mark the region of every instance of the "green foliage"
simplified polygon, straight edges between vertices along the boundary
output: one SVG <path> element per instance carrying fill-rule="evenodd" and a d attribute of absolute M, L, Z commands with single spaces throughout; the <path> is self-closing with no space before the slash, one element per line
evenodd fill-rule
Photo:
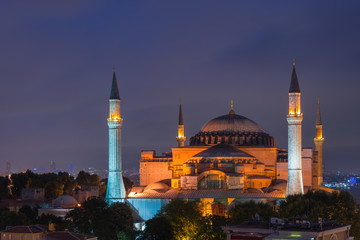
<path fill-rule="evenodd" d="M 334 192 L 331 194 L 324 192 L 320 191 L 314 192 L 309 191 L 309 192 L 303 195 L 298 195 L 288 196 L 285 201 L 281 202 L 279 210 L 280 217 L 285 218 L 294 217 L 297 215 L 306 215 L 310 221 L 318 221 L 319 216 L 325 220 L 335 220 L 339 223 L 344 223 L 351 219 L 355 216 L 355 212 L 356 204 L 355 200 L 350 193 L 346 192 Z"/>
<path fill-rule="evenodd" d="M 168 218 L 164 216 L 155 216 L 155 217 L 146 221 L 145 225 L 145 229 L 142 234 L 139 240 L 169 240 L 173 239 L 173 230 L 170 222 Z"/>
<path fill-rule="evenodd" d="M 123 232 L 119 232 L 117 235 L 117 239 L 120 240 L 133 240 L 134 238 L 133 234 L 131 233 L 126 232 L 122 231 Z"/>
<path fill-rule="evenodd" d="M 125 232 L 129 238 L 134 235 L 132 210 L 127 204 L 123 203 L 115 203 L 109 206 L 107 202 L 100 198 L 91 198 L 84 202 L 81 207 L 77 207 L 69 213 L 67 217 L 72 219 L 76 231 L 81 233 L 88 234 L 92 234 L 98 237 L 99 240 L 105 240 L 118 239 L 117 233 L 121 232 Z"/>
<path fill-rule="evenodd" d="M 0 176 L 0 199 L 8 199 L 10 198 L 10 194 L 9 189 L 10 181 L 8 177 L 4 177 Z"/>
<path fill-rule="evenodd" d="M 192 201 L 187 201 L 176 199 L 165 205 L 155 217 L 147 221 L 146 222 L 146 227 L 139 239 L 142 240 L 160 240 L 183 239 L 215 240 L 219 240 L 226 239 L 226 234 L 220 227 L 227 224 L 227 218 L 213 215 L 209 215 L 202 217 L 199 208 L 199 203 Z"/>
<path fill-rule="evenodd" d="M 22 206 L 19 210 L 19 212 L 24 214 L 29 220 L 29 221 L 34 222 L 35 222 L 38 214 L 38 208 L 40 207 L 36 207 L 32 208 L 28 205 L 26 205 Z"/>
<path fill-rule="evenodd" d="M 1 208 L 0 211 L 0 230 L 4 230 L 6 226 L 24 225 L 28 225 L 32 223 L 31 222 L 26 216 L 26 215 L 20 212 L 18 213 L 11 211 L 7 208 Z"/>
<path fill-rule="evenodd" d="M 252 201 L 240 202 L 238 203 L 228 211 L 228 214 L 230 218 L 232 224 L 239 224 L 248 221 L 254 220 L 254 217 L 257 213 L 261 218 L 262 220 L 267 221 L 274 215 L 273 209 L 269 204 L 261 202 L 255 203 L 257 202 L 250 200 Z"/>
<path fill-rule="evenodd" d="M 279 211 L 280 217 L 285 218 L 295 217 L 297 215 L 301 216 L 306 215 L 310 221 L 317 222 L 320 216 L 323 220 L 334 220 L 340 224 L 351 224 L 350 235 L 354 236 L 356 239 L 360 239 L 360 214 L 356 208 L 356 202 L 352 195 L 348 192 L 343 191 L 339 193 L 334 191 L 332 194 L 320 191 L 315 192 L 309 192 L 303 195 L 297 195 L 289 196 L 280 204 Z"/>
<path fill-rule="evenodd" d="M 28 170 L 24 173 L 12 174 L 11 177 L 13 186 L 11 190 L 15 198 L 21 198 L 21 190 L 24 188 L 45 188 L 45 198 L 55 198 L 61 195 L 66 191 L 69 192 L 75 188 L 77 183 L 72 176 L 65 172 L 59 172 L 58 174 L 52 173 L 40 174 L 36 174 Z"/>
<path fill-rule="evenodd" d="M 74 178 L 74 177 L 69 175 L 68 173 L 64 172 L 59 172 L 57 176 L 57 181 L 61 183 L 63 186 L 63 190 L 64 192 L 69 194 L 70 192 L 76 188 L 77 184 L 77 183 Z"/>
<path fill-rule="evenodd" d="M 200 221 L 197 233 L 196 239 L 199 240 L 225 240 L 226 238 L 226 232 L 222 230 L 221 226 L 225 226 L 227 223 L 227 219 L 224 217 L 213 215 L 206 215 L 200 219 Z"/>
<path fill-rule="evenodd" d="M 25 173 L 21 173 L 13 174 L 11 175 L 12 185 L 13 185 L 11 188 L 12 194 L 14 198 L 20 198 L 21 196 L 21 190 L 27 185 L 29 185 L 29 177 L 27 173 L 28 171 Z"/>
<path fill-rule="evenodd" d="M 134 183 L 128 178 L 124 176 L 123 175 L 123 180 L 126 192 L 126 196 L 127 195 L 129 194 L 131 190 L 134 185 Z"/>
<path fill-rule="evenodd" d="M 196 239 L 196 237 L 201 217 L 201 214 L 197 202 L 190 201 L 186 201 L 179 199 L 177 199 L 172 201 L 163 207 L 160 212 L 159 216 L 164 216 L 168 218 L 172 227 L 175 239 Z"/>
<path fill-rule="evenodd" d="M 41 224 L 47 226 L 51 223 L 55 225 L 56 232 L 57 231 L 63 231 L 66 229 L 70 231 L 74 231 L 74 227 L 72 221 L 69 219 L 62 219 L 64 218 L 53 216 L 55 215 L 42 214 L 42 215 L 38 217 L 34 223 L 39 224 Z"/>
<path fill-rule="evenodd" d="M 89 173 L 82 171 L 80 171 L 76 179 L 76 181 L 78 184 L 79 185 L 87 185 L 96 186 L 100 186 L 100 181 L 99 176 L 95 174 L 91 175 Z"/>

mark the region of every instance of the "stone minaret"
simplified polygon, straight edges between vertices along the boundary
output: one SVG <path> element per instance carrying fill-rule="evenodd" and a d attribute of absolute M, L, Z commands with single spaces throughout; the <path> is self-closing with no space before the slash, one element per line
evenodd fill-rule
<path fill-rule="evenodd" d="M 121 129 L 123 120 L 120 113 L 120 98 L 117 83 L 115 72 L 115 67 L 114 69 L 113 78 L 111 92 L 109 102 L 109 117 L 107 120 L 109 128 L 109 168 L 107 190 L 106 195 L 106 199 L 110 204 L 114 202 L 123 202 L 126 196 L 124 184 L 122 176 L 122 164 L 121 133 Z"/>
<path fill-rule="evenodd" d="M 314 138 L 315 150 L 318 154 L 318 158 L 317 177 L 317 188 L 322 185 L 323 179 L 323 147 L 324 139 L 322 135 L 322 123 L 320 109 L 320 103 L 318 99 L 317 117 L 316 120 L 316 137 Z"/>
<path fill-rule="evenodd" d="M 296 72 L 295 67 L 295 61 L 293 61 L 293 65 L 292 76 L 291 82 L 289 90 L 289 114 L 287 115 L 288 129 L 288 178 L 286 196 L 290 195 L 299 194 L 303 194 L 302 166 L 302 123 L 303 115 L 301 112 L 301 94 Z"/>
<path fill-rule="evenodd" d="M 182 109 L 181 100 L 180 102 L 179 115 L 178 130 L 178 134 L 176 138 L 178 142 L 178 147 L 184 147 L 184 144 L 186 140 L 186 138 L 184 134 L 184 125 L 183 120 Z"/>

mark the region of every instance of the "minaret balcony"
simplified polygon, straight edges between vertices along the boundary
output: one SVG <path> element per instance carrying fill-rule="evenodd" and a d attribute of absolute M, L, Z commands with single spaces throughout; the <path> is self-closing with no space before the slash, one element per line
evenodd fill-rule
<path fill-rule="evenodd" d="M 302 114 L 287 115 L 287 120 L 288 124 L 293 125 L 301 124 L 303 119 L 303 114 L 301 113 Z"/>

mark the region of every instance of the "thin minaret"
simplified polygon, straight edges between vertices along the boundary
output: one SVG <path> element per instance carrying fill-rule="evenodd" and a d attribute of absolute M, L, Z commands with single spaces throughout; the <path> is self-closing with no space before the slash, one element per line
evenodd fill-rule
<path fill-rule="evenodd" d="M 184 127 L 182 111 L 182 107 L 181 100 L 180 101 L 179 115 L 178 130 L 178 134 L 176 138 L 178 142 L 178 147 L 184 147 L 184 144 L 186 140 L 186 138 L 184 134 Z"/>
<path fill-rule="evenodd" d="M 301 112 L 301 94 L 296 72 L 295 67 L 295 61 L 293 61 L 293 65 L 292 76 L 291 82 L 289 90 L 289 114 L 287 115 L 288 129 L 288 178 L 286 196 L 290 195 L 299 194 L 303 194 L 302 166 L 302 123 L 303 115 Z"/>
<path fill-rule="evenodd" d="M 316 119 L 316 137 L 314 138 L 315 150 L 317 152 L 318 158 L 317 177 L 317 185 L 315 186 L 317 190 L 322 184 L 323 180 L 323 147 L 324 139 L 322 133 L 322 124 L 320 108 L 320 102 L 318 98 L 317 118 Z"/>
<path fill-rule="evenodd" d="M 115 66 L 114 68 L 113 79 L 109 102 L 109 117 L 107 120 L 109 128 L 109 168 L 107 190 L 106 195 L 106 199 L 110 204 L 114 202 L 123 202 L 125 199 L 125 189 L 123 180 L 122 175 L 122 160 L 121 137 L 121 129 L 123 120 L 120 113 L 120 99 L 116 77 L 115 70 Z"/>
<path fill-rule="evenodd" d="M 233 109 L 233 100 L 231 100 L 231 109 L 229 113 L 230 115 L 234 115 L 235 113 Z"/>

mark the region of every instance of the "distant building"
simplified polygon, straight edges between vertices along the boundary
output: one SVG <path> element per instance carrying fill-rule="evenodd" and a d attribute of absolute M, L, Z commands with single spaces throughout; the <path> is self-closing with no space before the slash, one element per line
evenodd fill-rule
<path fill-rule="evenodd" d="M 45 189 L 43 188 L 23 188 L 21 192 L 22 200 L 26 200 L 43 201 L 44 199 L 45 193 Z"/>
<path fill-rule="evenodd" d="M 51 160 L 50 163 L 50 172 L 53 173 L 56 171 L 56 165 L 54 160 Z"/>
<path fill-rule="evenodd" d="M 32 225 L 30 226 L 14 226 L 0 232 L 1 236 L 1 240 L 62 240 L 66 239 L 70 240 L 72 239 L 77 240 L 75 239 L 88 240 L 97 240 L 97 237 L 91 235 L 87 235 L 69 232 L 70 231 L 51 231 L 48 227 L 41 225 Z"/>
<path fill-rule="evenodd" d="M 11 163 L 8 161 L 6 161 L 5 171 L 5 175 L 7 176 L 11 174 Z"/>
<path fill-rule="evenodd" d="M 351 225 L 340 225 L 330 224 L 321 226 L 317 223 L 311 223 L 306 221 L 304 222 L 295 224 L 291 224 L 273 225 L 265 223 L 259 222 L 248 222 L 243 224 L 231 226 L 225 226 L 221 228 L 226 232 L 227 236 L 227 240 L 280 240 L 291 240 L 295 239 L 308 240 L 353 240 L 354 238 L 349 235 Z"/>
<path fill-rule="evenodd" d="M 68 213 L 76 207 L 80 206 L 78 201 L 73 197 L 68 195 L 63 195 L 53 200 L 52 205 L 52 206 L 45 207 L 38 209 L 38 216 L 40 216 L 43 214 L 50 214 L 55 215 L 55 216 L 64 218 L 66 215 Z"/>
<path fill-rule="evenodd" d="M 89 198 L 94 197 L 99 197 L 99 186 L 83 185 L 80 187 L 82 188 L 77 191 L 73 191 L 73 197 L 80 203 L 81 203 L 85 201 Z"/>

